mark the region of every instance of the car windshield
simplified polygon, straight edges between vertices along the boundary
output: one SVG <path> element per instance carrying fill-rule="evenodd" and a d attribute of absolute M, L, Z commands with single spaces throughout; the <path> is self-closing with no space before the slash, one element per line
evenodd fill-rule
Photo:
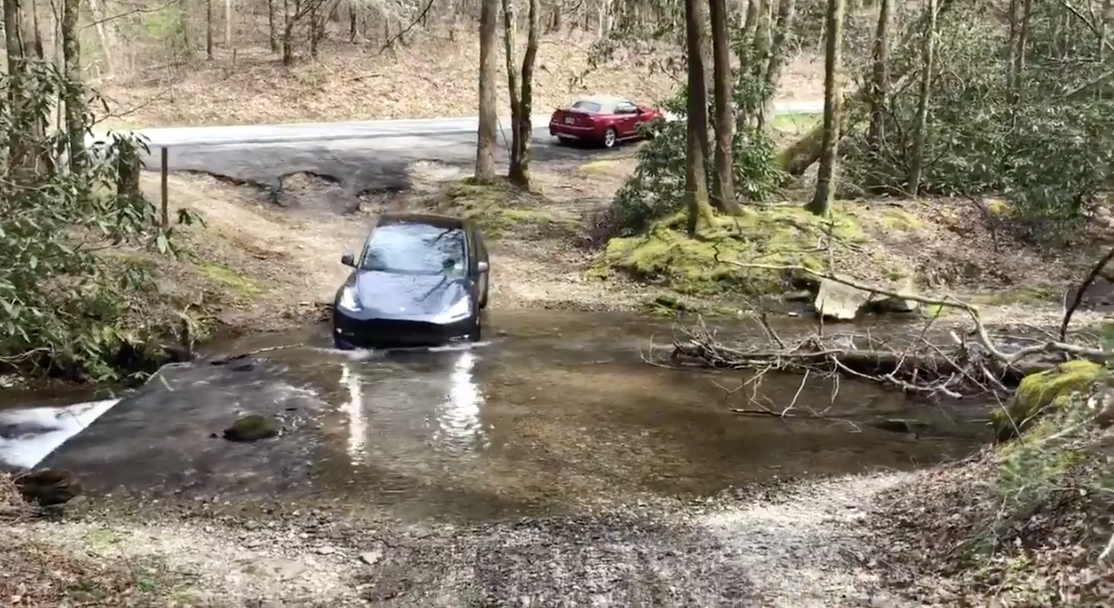
<path fill-rule="evenodd" d="M 463 275 L 465 267 L 464 231 L 459 228 L 448 228 L 419 223 L 386 224 L 375 229 L 366 245 L 361 264 L 361 270 L 377 271 L 401 274 L 447 275 Z"/>
<path fill-rule="evenodd" d="M 590 113 L 600 113 L 601 105 L 595 102 L 581 100 L 576 102 L 572 105 L 572 109 Z"/>

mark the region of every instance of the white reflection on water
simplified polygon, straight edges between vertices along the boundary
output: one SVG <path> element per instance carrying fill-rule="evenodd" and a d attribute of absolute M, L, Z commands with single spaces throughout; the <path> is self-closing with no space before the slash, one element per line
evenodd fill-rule
<path fill-rule="evenodd" d="M 341 380 L 341 385 L 347 387 L 349 398 L 342 407 L 349 419 L 349 428 L 347 445 L 348 453 L 354 462 L 361 462 L 365 455 L 365 446 L 367 434 L 367 421 L 363 405 L 362 388 L 358 374 L 354 373 L 348 363 L 342 363 Z"/>
<path fill-rule="evenodd" d="M 453 447 L 467 448 L 475 444 L 479 447 L 484 447 L 486 439 L 480 418 L 480 412 L 484 397 L 475 380 L 474 372 L 477 356 L 471 349 L 461 351 L 449 375 L 449 385 L 441 403 L 437 410 L 437 426 L 433 438 L 435 443 L 446 443 Z"/>

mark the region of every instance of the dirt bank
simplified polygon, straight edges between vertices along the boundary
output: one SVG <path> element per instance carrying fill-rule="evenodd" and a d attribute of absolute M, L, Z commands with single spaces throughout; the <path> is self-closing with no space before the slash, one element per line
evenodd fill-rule
<path fill-rule="evenodd" d="M 169 72 L 164 64 L 134 75 L 96 85 L 113 105 L 113 123 L 148 126 L 258 123 L 476 116 L 478 60 L 478 39 L 474 33 L 459 32 L 453 40 L 430 33 L 416 34 L 410 45 L 381 55 L 378 47 L 333 42 L 324 44 L 318 61 L 300 61 L 290 68 L 282 65 L 280 58 L 263 46 L 239 48 L 234 55 L 218 52 L 213 60 L 176 64 Z M 680 56 L 665 50 L 621 54 L 590 68 L 594 37 L 576 33 L 546 36 L 539 48 L 534 88 L 534 112 L 546 113 L 580 93 L 604 93 L 629 96 L 649 104 L 673 94 L 677 80 L 664 66 Z M 783 74 L 781 99 L 813 101 L 822 98 L 822 61 L 807 55 L 792 60 Z M 505 76 L 501 69 L 498 80 L 501 115 L 508 115 Z M 496 65 L 504 65 L 500 46 Z"/>
<path fill-rule="evenodd" d="M 207 225 L 186 229 L 186 241 L 195 258 L 188 263 L 167 263 L 168 284 L 206 294 L 198 308 L 230 328 L 242 331 L 280 329 L 318 318 L 347 271 L 338 263 L 341 252 L 357 250 L 373 215 L 383 210 L 428 210 L 473 216 L 484 228 L 493 253 L 492 309 L 527 307 L 597 310 L 662 309 L 682 305 L 686 309 L 731 313 L 748 305 L 735 289 L 718 280 L 724 269 L 702 253 L 706 246 L 677 237 L 665 249 L 639 237 L 624 239 L 635 247 L 616 257 L 614 247 L 592 242 L 593 222 L 634 166 L 633 148 L 626 157 L 584 162 L 564 161 L 535 167 L 536 193 L 524 195 L 505 187 L 481 188 L 465 184 L 465 170 L 421 161 L 410 166 L 411 191 L 364 196 L 355 214 L 339 214 L 326 203 L 338 194 L 336 185 L 310 176 L 284 178 L 282 197 L 300 204 L 275 205 L 270 191 L 195 175 L 171 175 L 171 204 L 198 209 Z M 834 254 L 838 272 L 866 281 L 912 280 L 921 292 L 958 295 L 984 307 L 988 323 L 1054 325 L 1062 314 L 1062 298 L 1092 260 L 1086 247 L 1070 251 L 1041 250 L 1016 240 L 980 207 L 966 201 L 926 200 L 897 204 L 885 201 L 845 202 L 839 208 L 851 237 Z M 800 230 L 807 216 L 791 201 L 780 208 L 752 213 L 748 247 L 762 250 L 764 258 L 802 250 Z M 1100 317 L 1085 313 L 1076 319 L 1083 324 Z M 157 181 L 145 177 L 144 185 L 154 194 Z"/>

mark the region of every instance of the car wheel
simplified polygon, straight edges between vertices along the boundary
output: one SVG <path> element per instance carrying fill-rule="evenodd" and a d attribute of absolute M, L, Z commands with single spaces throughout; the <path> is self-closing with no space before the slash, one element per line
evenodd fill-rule
<path fill-rule="evenodd" d="M 478 342 L 482 340 L 482 320 L 480 314 L 477 313 L 470 336 L 470 340 L 473 342 Z"/>
<path fill-rule="evenodd" d="M 334 333 L 333 337 L 334 347 L 338 350 L 346 350 L 344 351 L 354 350 L 354 347 L 350 344 L 341 339 L 339 336 Z"/>
<path fill-rule="evenodd" d="M 606 148 L 613 148 L 617 143 L 618 139 L 616 130 L 612 127 L 609 127 L 604 135 L 603 142 L 603 146 Z"/>

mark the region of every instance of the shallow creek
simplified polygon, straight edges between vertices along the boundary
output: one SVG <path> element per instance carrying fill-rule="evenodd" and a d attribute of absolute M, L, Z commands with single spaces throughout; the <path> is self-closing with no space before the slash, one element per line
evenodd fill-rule
<path fill-rule="evenodd" d="M 131 491 L 152 494 L 210 494 L 304 498 L 371 507 L 405 518 L 446 515 L 483 519 L 514 514 L 562 512 L 594 505 L 662 496 L 694 500 L 738 486 L 780 478 L 916 467 L 967 454 L 987 438 L 982 407 L 930 405 L 872 385 L 843 381 L 835 392 L 829 380 L 767 375 L 755 398 L 777 410 L 796 399 L 797 408 L 824 412 L 825 419 L 741 416 L 731 409 L 747 407 L 748 391 L 734 391 L 745 375 L 664 369 L 643 360 L 651 342 L 666 344 L 672 335 L 670 322 L 621 314 L 593 314 L 546 311 L 493 312 L 487 342 L 468 347 L 399 352 L 341 352 L 328 348 L 327 327 L 314 327 L 292 334 L 258 336 L 208 347 L 215 356 L 282 346 L 230 365 L 197 364 L 166 369 L 145 386 L 117 401 L 101 395 L 38 395 L 9 390 L 0 393 L 0 461 L 29 467 L 38 464 L 73 470 L 93 493 Z M 286 429 L 281 437 L 251 444 L 232 443 L 215 437 L 243 411 L 280 417 Z M 879 418 L 918 420 L 931 430 L 915 436 L 879 429 L 868 423 Z M 806 331 L 804 322 L 786 319 L 779 331 Z"/>

